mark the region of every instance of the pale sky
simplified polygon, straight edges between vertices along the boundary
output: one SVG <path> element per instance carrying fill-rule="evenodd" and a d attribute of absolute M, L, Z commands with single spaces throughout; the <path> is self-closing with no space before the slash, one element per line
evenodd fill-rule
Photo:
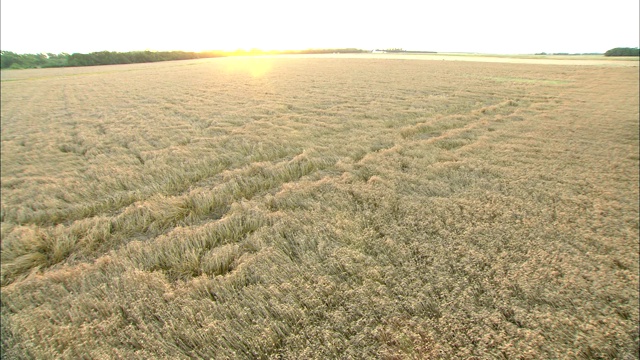
<path fill-rule="evenodd" d="M 594 0 L 588 1 L 566 0 L 486 0 L 394 1 L 304 0 L 245 0 L 205 1 L 195 0 L 147 1 L 125 0 L 100 1 L 84 0 L 2 0 L 0 4 L 1 26 L 0 49 L 20 53 L 118 51 L 149 50 L 179 50 L 196 51 L 220 49 L 227 50 L 258 48 L 266 50 L 275 49 L 337 48 L 354 47 L 363 49 L 402 48 L 406 50 L 426 50 L 442 52 L 468 52 L 518 54 L 542 52 L 602 52 L 615 47 L 638 47 L 640 43 L 640 2 L 636 0 Z"/>

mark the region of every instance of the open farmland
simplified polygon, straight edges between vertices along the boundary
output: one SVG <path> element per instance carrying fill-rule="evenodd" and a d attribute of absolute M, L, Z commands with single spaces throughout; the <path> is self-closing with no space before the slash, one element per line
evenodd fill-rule
<path fill-rule="evenodd" d="M 383 358 L 638 358 L 639 66 L 579 66 L 332 56 L 328 57 L 227 58 L 148 64 L 2 72 L 1 134 L 2 248 L 1 280 L 2 352 L 8 358 L 184 359 L 189 358 Z"/>

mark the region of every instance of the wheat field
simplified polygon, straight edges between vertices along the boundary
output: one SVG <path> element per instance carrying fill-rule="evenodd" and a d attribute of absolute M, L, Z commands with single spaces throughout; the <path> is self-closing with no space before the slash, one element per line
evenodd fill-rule
<path fill-rule="evenodd" d="M 638 359 L 639 197 L 639 62 L 628 66 L 450 61 L 424 61 L 406 57 L 297 57 L 227 58 L 101 67 L 2 71 L 1 91 L 1 275 L 2 357 L 8 359 L 328 359 L 333 358 Z"/>

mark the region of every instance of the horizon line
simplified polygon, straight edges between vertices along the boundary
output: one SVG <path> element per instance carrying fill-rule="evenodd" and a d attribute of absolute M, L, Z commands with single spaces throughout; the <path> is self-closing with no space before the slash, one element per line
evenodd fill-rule
<path fill-rule="evenodd" d="M 447 51 L 425 50 L 411 50 L 400 48 L 369 48 L 347 47 L 311 47 L 303 49 L 272 49 L 250 48 L 241 48 L 230 50 L 217 49 L 195 50 L 165 50 L 149 49 L 121 51 L 117 50 L 102 50 L 86 52 L 67 52 L 63 51 L 59 52 L 16 52 L 9 50 L 0 49 L 1 52 L 11 52 L 19 55 L 58 54 L 87 54 L 103 52 L 129 53 L 134 52 L 181 52 L 204 53 L 222 53 L 226 54 L 243 53 L 274 53 L 293 52 L 314 51 L 349 50 L 365 52 L 379 51 L 392 52 L 434 53 L 468 54 L 489 55 L 575 55 L 604 54 L 604 51 L 565 52 L 567 51 L 553 52 L 542 51 L 532 52 L 490 52 L 468 51 Z M 635 47 L 628 47 L 632 49 Z"/>

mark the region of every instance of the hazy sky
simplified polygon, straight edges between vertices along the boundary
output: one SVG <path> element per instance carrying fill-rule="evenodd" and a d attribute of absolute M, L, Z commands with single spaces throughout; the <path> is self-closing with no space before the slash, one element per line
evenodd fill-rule
<path fill-rule="evenodd" d="M 186 0 L 156 1 L 116 0 L 109 1 L 71 0 L 1 0 L 0 49 L 21 53 L 117 51 L 148 50 L 184 50 L 197 51 L 215 49 L 290 49 L 354 47 L 368 49 L 397 47 L 409 50 L 428 50 L 444 52 L 521 53 L 550 52 L 603 52 L 614 47 L 638 47 L 640 43 L 639 0 L 524 0 L 518 1 L 486 0 L 482 1 L 464 0 L 417 1 L 393 0 L 370 1 L 328 0 L 289 1 L 285 0 L 243 0 L 207 1 Z"/>

